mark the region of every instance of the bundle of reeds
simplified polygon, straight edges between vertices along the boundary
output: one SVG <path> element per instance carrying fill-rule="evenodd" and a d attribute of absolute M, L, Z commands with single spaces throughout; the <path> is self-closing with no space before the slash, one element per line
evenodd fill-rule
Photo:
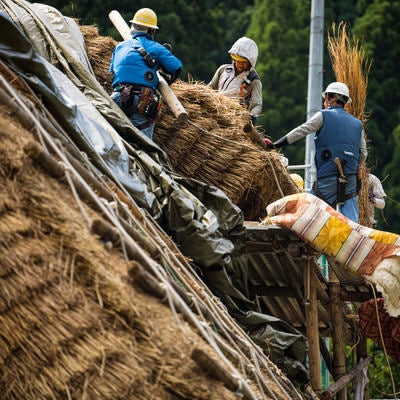
<path fill-rule="evenodd" d="M 93 25 L 81 25 L 80 29 L 83 35 L 86 46 L 87 54 L 94 72 L 98 81 L 110 95 L 112 91 L 112 76 L 109 69 L 112 51 L 118 42 L 110 37 L 100 36 L 97 27 Z"/>
<path fill-rule="evenodd" d="M 202 82 L 189 82 L 177 81 L 173 86 L 174 91 L 189 115 L 189 123 L 184 126 L 178 126 L 173 115 L 164 107 L 155 130 L 154 141 L 166 151 L 176 172 L 184 176 L 197 179 L 219 188 L 225 192 L 231 200 L 243 210 L 246 219 L 255 220 L 266 215 L 265 208 L 269 203 L 278 199 L 285 195 L 294 193 L 298 190 L 282 162 L 282 156 L 275 152 L 267 151 L 256 143 L 244 132 L 244 128 L 249 121 L 249 113 L 237 101 L 216 92 Z"/>
<path fill-rule="evenodd" d="M 353 102 L 346 105 L 346 110 L 353 115 L 362 121 L 366 133 L 367 114 L 365 109 L 368 81 L 368 76 L 371 66 L 371 61 L 368 60 L 365 52 L 357 39 L 351 38 L 347 35 L 347 26 L 343 21 L 336 26 L 336 24 L 332 24 L 332 32 L 328 34 L 328 49 L 336 79 L 336 80 L 347 84 Z M 368 180 L 369 168 L 365 164 L 361 169 L 361 175 L 362 187 L 359 196 L 359 223 L 366 226 L 370 226 L 370 222 L 368 192 Z"/>
<path fill-rule="evenodd" d="M 299 191 L 282 164 L 282 156 L 275 152 L 267 151 L 255 143 L 243 130 L 250 118 L 249 112 L 235 100 L 218 93 L 202 82 L 185 82 L 179 79 L 171 86 L 189 115 L 189 123 L 183 126 L 179 126 L 174 115 L 165 103 L 162 107 L 156 126 L 154 140 L 168 155 L 175 172 L 185 177 L 194 178 L 219 188 L 224 191 L 231 200 L 243 210 L 245 220 L 257 220 L 266 216 L 266 205 L 286 195 Z M 111 92 L 111 75 L 108 69 L 112 52 L 117 42 L 110 38 L 101 38 L 95 26 L 80 26 L 87 48 L 87 53 L 97 79 L 107 91 Z"/>

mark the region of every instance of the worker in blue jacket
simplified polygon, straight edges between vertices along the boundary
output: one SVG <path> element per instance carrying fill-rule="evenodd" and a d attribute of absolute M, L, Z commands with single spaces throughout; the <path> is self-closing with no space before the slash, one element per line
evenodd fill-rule
<path fill-rule="evenodd" d="M 129 118 L 134 126 L 148 137 L 152 139 L 160 105 L 160 94 L 158 90 L 159 81 L 158 70 L 169 84 L 176 80 L 182 70 L 182 62 L 172 53 L 169 45 L 162 45 L 154 40 L 154 36 L 157 29 L 157 16 L 154 11 L 148 8 L 142 8 L 135 13 L 133 19 L 129 21 L 131 25 L 132 38 L 119 43 L 115 48 L 112 55 L 110 66 L 110 71 L 113 75 L 113 92 L 111 97 L 122 109 Z"/>
<path fill-rule="evenodd" d="M 269 148 L 278 148 L 293 143 L 309 134 L 314 133 L 315 153 L 315 161 L 317 173 L 317 178 L 313 186 L 311 193 L 322 199 L 333 207 L 337 206 L 341 182 L 338 178 L 341 173 L 335 160 L 339 160 L 343 173 L 345 182 L 342 191 L 344 199 L 344 205 L 340 200 L 338 210 L 344 215 L 355 222 L 358 222 L 358 170 L 360 165 L 364 163 L 367 157 L 367 149 L 362 122 L 358 119 L 345 111 L 344 105 L 351 102 L 348 86 L 341 82 L 331 82 L 322 94 L 324 101 L 324 109 L 313 115 L 310 119 L 275 142 L 270 144 Z"/>

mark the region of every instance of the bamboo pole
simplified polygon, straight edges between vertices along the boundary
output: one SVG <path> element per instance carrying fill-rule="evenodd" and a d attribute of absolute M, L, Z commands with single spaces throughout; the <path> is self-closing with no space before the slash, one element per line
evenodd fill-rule
<path fill-rule="evenodd" d="M 359 362 L 357 366 L 352 370 L 343 376 L 335 382 L 327 389 L 321 394 L 321 400 L 331 400 L 335 394 L 337 394 L 346 387 L 347 384 L 353 380 L 356 376 L 360 374 L 365 367 L 372 361 L 372 357 L 367 357 L 367 358 Z"/>
<path fill-rule="evenodd" d="M 343 320 L 342 309 L 340 305 L 340 283 L 331 277 L 329 282 L 330 304 L 330 309 L 332 329 L 333 364 L 333 376 L 336 381 L 343 376 L 344 376 L 346 371 L 345 366 L 345 356 L 343 338 L 344 329 L 343 328 L 344 321 Z M 342 387 L 337 394 L 337 400 L 346 400 L 347 396 L 346 387 Z"/>
<path fill-rule="evenodd" d="M 305 296 L 306 300 L 305 304 L 306 326 L 309 349 L 310 379 L 311 385 L 313 389 L 318 395 L 322 390 L 321 363 L 319 340 L 318 304 L 316 285 L 316 276 L 315 272 L 312 268 L 311 258 L 309 256 L 307 264 L 307 267 L 304 271 L 304 280 Z"/>

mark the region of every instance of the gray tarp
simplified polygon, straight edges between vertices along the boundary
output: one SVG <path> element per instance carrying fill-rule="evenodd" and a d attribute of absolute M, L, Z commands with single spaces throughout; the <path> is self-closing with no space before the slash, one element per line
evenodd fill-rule
<path fill-rule="evenodd" d="M 43 103 L 67 134 L 66 140 L 71 140 L 89 159 L 98 169 L 123 186 L 140 206 L 148 212 L 176 242 L 184 255 L 191 258 L 200 269 L 205 281 L 234 314 L 241 316 L 246 327 L 250 324 L 249 313 L 254 304 L 248 299 L 247 278 L 247 258 L 243 250 L 245 231 L 242 212 L 220 190 L 200 182 L 171 175 L 168 157 L 157 145 L 134 127 L 97 81 L 89 64 L 80 30 L 72 19 L 64 17 L 54 8 L 40 4 L 32 4 L 22 0 L 13 1 L 3 0 L 0 4 L 0 52 L 0 58 L 25 80 L 42 99 Z M 276 354 L 282 359 L 285 345 L 290 354 L 293 345 L 293 333 L 280 336 L 277 330 L 269 339 L 270 346 L 277 346 Z M 260 326 L 268 320 L 257 319 L 258 328 L 253 330 L 260 343 L 269 328 Z M 297 368 L 296 361 L 291 359 L 292 376 L 303 376 L 303 368 Z M 300 342 L 306 347 L 305 338 L 300 335 L 296 339 L 296 346 Z M 131 146 L 126 146 L 120 137 L 130 137 Z"/>

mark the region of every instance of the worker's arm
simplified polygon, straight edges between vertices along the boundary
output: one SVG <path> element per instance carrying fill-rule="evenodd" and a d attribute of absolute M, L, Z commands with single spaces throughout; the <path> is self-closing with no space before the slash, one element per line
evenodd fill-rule
<path fill-rule="evenodd" d="M 359 154 L 359 164 L 362 165 L 366 161 L 368 153 L 367 148 L 367 146 L 365 138 L 364 130 L 362 130 L 362 134 L 361 138 Z"/>
<path fill-rule="evenodd" d="M 249 107 L 249 111 L 252 117 L 254 117 L 256 121 L 262 111 L 262 85 L 261 80 L 257 79 L 254 79 L 251 83 L 251 95 Z"/>
<path fill-rule="evenodd" d="M 385 206 L 385 199 L 383 198 L 374 198 L 374 203 L 373 203 L 375 207 L 379 209 L 383 209 Z"/>
<path fill-rule="evenodd" d="M 323 123 L 323 119 L 322 112 L 320 111 L 315 114 L 308 120 L 304 123 L 291 131 L 287 134 L 274 143 L 270 146 L 274 148 L 279 148 L 295 142 L 302 138 L 306 137 L 309 134 L 317 132 L 321 129 Z"/>
<path fill-rule="evenodd" d="M 217 90 L 219 89 L 219 81 L 222 70 L 226 65 L 221 65 L 215 72 L 213 77 L 207 86 L 210 86 L 212 89 Z"/>
<path fill-rule="evenodd" d="M 374 175 L 369 173 L 368 178 L 369 191 L 368 196 L 369 200 L 374 206 L 375 207 L 379 209 L 383 209 L 385 206 L 385 200 L 387 196 L 383 188 L 381 181 Z"/>

